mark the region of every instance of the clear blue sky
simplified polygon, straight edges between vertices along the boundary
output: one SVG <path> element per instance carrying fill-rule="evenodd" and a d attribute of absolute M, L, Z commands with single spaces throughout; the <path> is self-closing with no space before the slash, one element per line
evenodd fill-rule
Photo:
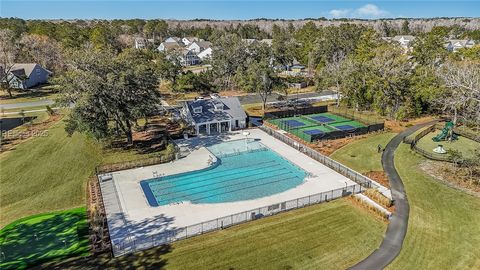
<path fill-rule="evenodd" d="M 467 1 L 418 1 L 414 0 L 398 1 L 385 0 L 381 1 L 324 1 L 320 0 L 300 1 L 278 1 L 272 0 L 254 1 L 250 0 L 238 1 L 227 0 L 205 1 L 158 1 L 106 0 L 100 1 L 86 0 L 82 1 L 64 0 L 49 1 L 37 0 L 0 0 L 0 17 L 17 17 L 27 19 L 73 19 L 77 18 L 84 19 L 98 18 L 103 19 L 116 19 L 139 18 L 150 19 L 154 18 L 173 19 L 191 19 L 196 18 L 219 19 L 234 19 L 273 18 L 296 19 L 310 17 L 315 18 L 322 17 L 333 18 L 337 17 L 362 18 L 371 19 L 375 18 L 410 17 L 480 17 L 480 1 L 473 0 Z"/>

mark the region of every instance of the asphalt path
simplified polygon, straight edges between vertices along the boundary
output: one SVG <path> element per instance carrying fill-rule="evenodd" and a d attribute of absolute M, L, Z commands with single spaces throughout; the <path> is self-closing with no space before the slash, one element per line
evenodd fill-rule
<path fill-rule="evenodd" d="M 385 235 L 379 248 L 362 261 L 349 269 L 362 270 L 383 269 L 388 265 L 399 255 L 407 232 L 409 215 L 409 204 L 403 183 L 394 165 L 394 152 L 406 136 L 410 135 L 421 128 L 436 122 L 435 120 L 430 122 L 416 125 L 407 129 L 394 137 L 385 147 L 382 157 L 382 166 L 388 177 L 395 206 L 395 211 L 392 216 Z"/>

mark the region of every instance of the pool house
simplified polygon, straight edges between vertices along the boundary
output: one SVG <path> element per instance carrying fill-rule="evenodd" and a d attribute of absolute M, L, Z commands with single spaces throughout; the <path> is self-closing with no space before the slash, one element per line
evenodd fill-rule
<path fill-rule="evenodd" d="M 214 97 L 210 99 L 199 99 L 192 101 L 187 101 L 183 103 L 182 115 L 185 120 L 195 128 L 195 135 L 204 135 L 217 134 L 245 128 L 247 125 L 247 116 L 240 103 L 237 97 Z"/>

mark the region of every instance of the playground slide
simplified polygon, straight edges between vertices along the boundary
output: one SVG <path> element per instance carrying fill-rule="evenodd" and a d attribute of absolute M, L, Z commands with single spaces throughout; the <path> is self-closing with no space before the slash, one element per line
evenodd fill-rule
<path fill-rule="evenodd" d="M 446 123 L 443 129 L 442 127 L 441 133 L 436 136 L 432 138 L 433 141 L 438 142 L 446 140 L 451 131 L 453 134 L 453 130 L 454 124 L 451 122 L 446 122 Z M 453 139 L 455 139 L 455 136 L 453 136 Z"/>

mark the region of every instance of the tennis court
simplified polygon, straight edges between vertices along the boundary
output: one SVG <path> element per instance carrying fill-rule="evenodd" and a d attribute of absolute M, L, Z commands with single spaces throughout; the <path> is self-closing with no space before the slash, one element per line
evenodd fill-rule
<path fill-rule="evenodd" d="M 359 131 L 363 132 L 368 131 L 368 127 L 360 122 L 327 112 L 328 113 L 321 113 L 305 115 L 276 119 L 267 120 L 272 124 L 308 142 L 311 142 L 317 140 L 342 137 L 348 136 L 350 134 L 354 134 Z"/>

